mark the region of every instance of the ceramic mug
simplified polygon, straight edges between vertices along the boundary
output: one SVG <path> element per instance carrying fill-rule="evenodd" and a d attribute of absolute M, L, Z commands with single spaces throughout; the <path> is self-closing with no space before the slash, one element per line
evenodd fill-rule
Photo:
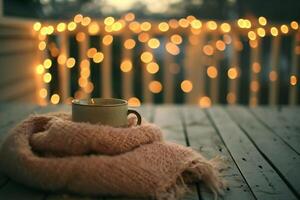
<path fill-rule="evenodd" d="M 128 109 L 128 102 L 122 99 L 108 98 L 92 98 L 90 99 L 74 99 L 72 102 L 72 120 L 75 122 L 88 122 L 93 124 L 98 123 L 115 127 L 126 127 L 128 123 L 127 116 L 130 114 L 135 114 L 138 120 L 137 123 L 139 126 L 141 123 L 141 117 L 138 112 L 134 110 Z"/>

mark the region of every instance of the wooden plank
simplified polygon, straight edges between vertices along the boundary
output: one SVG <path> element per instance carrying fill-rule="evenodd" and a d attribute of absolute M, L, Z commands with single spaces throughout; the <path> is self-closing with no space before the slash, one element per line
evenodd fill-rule
<path fill-rule="evenodd" d="M 299 197 L 300 195 L 300 175 L 298 172 L 300 168 L 300 157 L 298 153 L 293 150 L 282 141 L 281 138 L 274 134 L 271 130 L 267 128 L 257 120 L 255 116 L 249 112 L 246 108 L 238 107 L 230 107 L 227 109 L 234 120 L 247 134 L 248 136 L 262 154 L 269 160 L 285 181 L 286 180 Z"/>
<path fill-rule="evenodd" d="M 46 200 L 100 200 L 100 199 L 102 200 L 103 198 L 98 198 L 88 197 L 76 195 L 72 194 L 74 195 L 66 194 L 54 194 L 52 195 L 51 195 L 47 197 L 46 196 Z"/>
<path fill-rule="evenodd" d="M 264 199 L 262 200 L 271 199 L 297 199 L 289 189 L 284 182 L 272 167 L 265 159 L 256 148 L 249 139 L 239 127 L 238 125 L 233 122 L 229 116 L 224 110 L 219 107 L 214 107 L 207 111 L 210 119 L 214 125 L 231 154 L 236 163 L 251 189 L 257 199 Z"/>
<path fill-rule="evenodd" d="M 283 120 L 284 121 L 286 126 L 291 126 L 295 128 L 300 132 L 300 107 L 298 106 L 285 106 L 281 108 L 281 112 L 278 112 L 280 117 L 281 115 L 283 119 Z"/>
<path fill-rule="evenodd" d="M 212 158 L 218 156 L 220 156 L 224 158 L 226 165 L 226 169 L 221 173 L 228 185 L 225 191 L 225 195 L 221 198 L 225 200 L 234 199 L 255 199 L 254 196 L 241 173 L 236 165 L 227 148 L 216 131 L 207 117 L 204 111 L 198 107 L 191 106 L 189 107 L 184 107 L 182 111 L 183 112 L 184 122 L 186 129 L 189 143 L 191 147 L 195 149 L 208 158 Z M 204 199 L 213 199 L 213 195 L 207 192 L 201 188 L 201 193 Z"/>
<path fill-rule="evenodd" d="M 162 130 L 164 134 L 163 136 L 166 141 L 170 141 L 183 145 L 188 145 L 185 138 L 183 124 L 180 117 L 178 107 L 174 106 L 159 106 L 155 108 L 154 123 L 159 126 Z M 188 200 L 194 200 L 199 199 L 199 195 L 197 192 L 196 186 L 192 184 L 191 188 L 191 192 L 186 195 L 183 199 Z"/>
<path fill-rule="evenodd" d="M 281 116 L 277 114 L 279 112 L 274 108 L 269 108 L 257 107 L 259 108 L 255 108 L 251 109 L 251 110 L 260 121 L 266 126 L 274 133 L 278 136 L 295 151 L 299 154 L 300 152 L 300 138 L 299 129 L 295 128 L 293 128 L 288 120 L 283 120 L 285 119 Z"/>

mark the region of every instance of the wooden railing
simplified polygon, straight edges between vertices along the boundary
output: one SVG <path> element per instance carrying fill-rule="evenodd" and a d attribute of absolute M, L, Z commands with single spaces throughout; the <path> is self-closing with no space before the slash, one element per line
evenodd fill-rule
<path fill-rule="evenodd" d="M 263 17 L 251 20 L 243 19 L 227 22 L 205 21 L 196 19 L 192 16 L 178 20 L 171 20 L 166 22 L 134 21 L 134 15 L 130 13 L 118 20 L 108 17 L 103 20 L 92 19 L 77 14 L 72 22 L 36 22 L 33 27 L 38 33 L 41 65 L 37 67 L 39 91 L 39 103 L 44 104 L 49 101 L 55 104 L 61 102 L 69 101 L 71 97 L 84 98 L 92 96 L 111 97 L 118 97 L 128 99 L 131 105 L 137 105 L 141 102 L 146 103 L 162 102 L 167 103 L 176 103 L 182 101 L 189 104 L 198 104 L 204 108 L 213 104 L 224 103 L 234 104 L 243 103 L 254 106 L 264 102 L 272 105 L 284 103 L 293 104 L 298 104 L 299 72 L 300 37 L 298 23 L 294 21 L 286 24 L 271 24 Z M 77 69 L 78 89 L 74 94 L 71 90 L 72 77 Z M 59 87 L 53 90 L 48 86 L 56 82 L 52 80 L 58 80 Z M 78 56 L 74 56 L 74 47 L 78 48 Z M 160 96 L 162 100 L 156 101 L 156 96 Z M 54 73 L 50 73 L 52 68 L 57 68 Z M 72 43 L 72 38 L 77 38 Z M 98 79 L 97 83 L 92 81 Z M 136 87 L 137 82 L 140 87 Z M 117 92 L 116 88 L 122 92 Z M 94 73 L 98 73 L 96 77 Z M 137 80 L 141 80 L 140 84 Z"/>

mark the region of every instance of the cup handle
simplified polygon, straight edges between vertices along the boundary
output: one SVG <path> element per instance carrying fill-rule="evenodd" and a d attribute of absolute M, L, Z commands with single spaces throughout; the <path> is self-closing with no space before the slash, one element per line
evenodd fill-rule
<path fill-rule="evenodd" d="M 134 110 L 128 109 L 127 115 L 132 114 L 136 115 L 137 119 L 137 125 L 141 125 L 141 120 L 142 122 L 141 116 L 138 112 Z"/>

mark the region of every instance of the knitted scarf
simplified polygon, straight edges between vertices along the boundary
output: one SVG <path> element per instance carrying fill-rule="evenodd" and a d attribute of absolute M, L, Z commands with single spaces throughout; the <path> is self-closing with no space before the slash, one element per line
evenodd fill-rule
<path fill-rule="evenodd" d="M 86 195 L 104 195 L 144 197 L 154 197 L 160 200 L 180 198 L 187 190 L 186 183 L 202 180 L 216 196 L 224 186 L 218 172 L 218 159 L 207 160 L 200 154 L 190 148 L 164 141 L 161 130 L 153 124 L 144 122 L 139 126 L 134 126 L 134 119 L 129 119 L 129 128 L 116 128 L 94 124 L 72 122 L 69 113 L 53 113 L 42 115 L 34 115 L 30 116 L 14 128 L 6 138 L 1 146 L 0 153 L 0 170 L 12 179 L 23 184 L 48 191 L 60 191 L 76 193 Z"/>

